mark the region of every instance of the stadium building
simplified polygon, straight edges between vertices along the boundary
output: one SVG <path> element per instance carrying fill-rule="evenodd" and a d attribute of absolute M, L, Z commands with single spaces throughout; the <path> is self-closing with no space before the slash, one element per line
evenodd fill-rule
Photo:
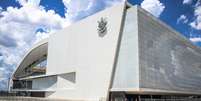
<path fill-rule="evenodd" d="M 201 94 L 201 49 L 193 44 L 179 33 L 149 13 L 137 6 L 132 6 L 126 3 L 122 3 L 101 11 L 78 22 L 56 33 L 36 44 L 25 55 L 17 67 L 16 71 L 13 73 L 10 88 L 11 91 L 24 95 L 36 97 L 55 98 L 60 99 L 92 101 L 104 101 L 108 100 L 117 101 L 123 101 L 127 98 L 127 101 L 140 101 L 140 99 L 148 98 L 171 99 L 179 97 L 199 97 Z"/>

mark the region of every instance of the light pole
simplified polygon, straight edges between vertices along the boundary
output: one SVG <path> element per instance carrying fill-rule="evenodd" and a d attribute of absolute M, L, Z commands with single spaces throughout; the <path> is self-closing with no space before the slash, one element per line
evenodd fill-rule
<path fill-rule="evenodd" d="M 8 86 L 7 90 L 9 94 L 10 92 L 10 77 L 8 77 L 8 81 L 7 88 Z"/>

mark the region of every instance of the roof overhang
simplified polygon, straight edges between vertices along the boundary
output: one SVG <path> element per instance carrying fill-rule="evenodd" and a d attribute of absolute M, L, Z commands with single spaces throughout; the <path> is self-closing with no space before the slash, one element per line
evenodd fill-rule
<path fill-rule="evenodd" d="M 45 56 L 43 55 L 47 55 L 48 47 L 48 39 L 43 39 L 43 40 L 39 42 L 33 46 L 31 48 L 24 56 L 21 61 L 18 65 L 12 76 L 14 78 L 20 76 L 20 73 L 29 65 L 35 61 L 43 57 Z"/>

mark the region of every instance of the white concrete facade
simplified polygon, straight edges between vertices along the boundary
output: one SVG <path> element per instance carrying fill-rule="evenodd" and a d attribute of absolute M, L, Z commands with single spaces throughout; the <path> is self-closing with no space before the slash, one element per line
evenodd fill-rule
<path fill-rule="evenodd" d="M 58 90 L 54 93 L 48 96 L 51 97 L 56 97 L 74 99 L 78 98 L 83 99 L 93 100 L 106 99 L 109 90 L 112 73 L 117 46 L 120 30 L 124 8 L 124 4 L 120 4 L 106 10 L 102 11 L 83 20 L 74 24 L 71 26 L 53 35 L 49 38 L 49 42 L 48 53 L 55 53 L 53 54 L 48 54 L 47 75 L 67 73 L 76 72 L 76 82 L 75 87 L 68 90 L 62 89 Z M 97 21 L 102 17 L 106 18 L 108 22 L 108 30 L 107 34 L 103 37 L 99 37 L 97 30 Z"/>
<path fill-rule="evenodd" d="M 144 54 L 142 48 L 147 45 L 144 43 L 142 34 L 152 32 L 142 27 L 146 26 L 146 22 L 141 21 L 141 17 L 140 13 L 146 14 L 151 21 L 158 22 L 166 29 L 170 29 L 168 27 L 148 13 L 137 6 L 129 6 L 124 3 L 121 4 L 118 4 L 112 7 L 99 12 L 80 21 L 52 35 L 45 41 L 43 41 L 34 46 L 23 59 L 23 60 L 19 65 L 13 76 L 13 80 L 19 80 L 32 81 L 32 87 L 24 89 L 26 91 L 38 92 L 43 91 L 45 92 L 45 97 L 51 98 L 61 99 L 95 101 L 104 101 L 108 100 L 110 92 L 124 92 L 132 94 L 147 94 L 152 93 L 175 94 L 201 94 L 201 88 L 197 88 L 198 90 L 194 92 L 190 89 L 186 89 L 181 87 L 179 82 L 175 83 L 169 79 L 168 84 L 177 85 L 179 89 L 168 87 L 170 88 L 153 88 L 158 84 L 160 86 L 156 81 L 149 85 L 155 85 L 149 87 L 148 81 L 144 75 L 150 75 L 143 72 L 144 69 L 152 71 L 156 68 L 147 64 L 151 61 L 146 60 L 146 61 L 143 60 Z M 28 66 L 39 59 L 45 56 L 47 60 L 46 72 L 42 75 L 33 75 L 20 77 L 21 73 L 23 74 Z M 107 28 L 105 35 L 101 36 L 97 29 L 99 28 L 99 22 L 103 17 L 107 22 L 105 28 Z M 197 58 L 201 58 L 201 49 L 195 48 L 199 55 Z M 191 43 L 185 40 L 183 43 L 192 45 Z M 157 75 L 153 76 L 151 75 L 150 78 L 157 79 Z M 185 86 L 194 86 L 190 83 Z M 201 69 L 197 69 L 201 74 Z M 182 39 L 179 35 L 178 39 Z M 181 72 L 185 70 L 181 68 Z M 163 65 L 162 62 L 158 65 Z M 23 89 L 15 89 L 18 90 L 23 90 Z M 170 32 L 168 33 L 173 33 L 174 31 Z M 158 67 L 160 71 L 161 67 Z M 201 81 L 201 78 L 197 79 Z"/>

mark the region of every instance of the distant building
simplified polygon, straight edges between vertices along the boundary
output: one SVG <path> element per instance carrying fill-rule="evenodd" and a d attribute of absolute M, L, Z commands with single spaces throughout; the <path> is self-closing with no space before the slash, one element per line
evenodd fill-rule
<path fill-rule="evenodd" d="M 101 101 L 117 99 L 120 101 L 126 98 L 130 101 L 140 100 L 142 98 L 150 98 L 154 97 L 159 98 L 170 98 L 184 96 L 197 96 L 201 95 L 201 49 L 195 46 L 180 34 L 138 6 L 131 6 L 122 3 L 97 13 L 82 20 L 52 35 L 47 39 L 43 40 L 32 47 L 19 64 L 12 77 L 12 82 L 11 91 L 20 93 L 25 95 L 41 97 L 76 100 L 87 100 Z"/>

